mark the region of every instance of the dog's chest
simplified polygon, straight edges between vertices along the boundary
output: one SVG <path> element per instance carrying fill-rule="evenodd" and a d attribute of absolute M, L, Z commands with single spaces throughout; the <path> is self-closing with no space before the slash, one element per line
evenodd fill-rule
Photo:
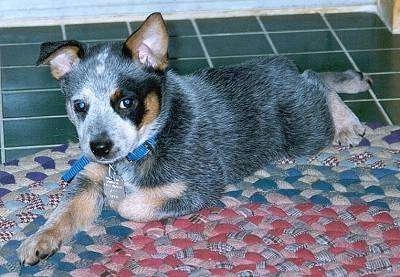
<path fill-rule="evenodd" d="M 126 198 L 125 182 L 123 178 L 117 174 L 113 168 L 109 167 L 108 173 L 106 175 L 104 179 L 103 186 L 104 196 L 105 194 L 108 204 L 112 207 L 113 207 L 117 206 L 118 202 Z"/>
<path fill-rule="evenodd" d="M 136 173 L 137 169 L 133 164 L 128 165 L 119 165 L 109 166 L 108 171 L 104 179 L 103 187 L 105 196 L 108 203 L 111 207 L 115 207 L 129 195 L 134 194 L 138 192 L 138 182 Z"/>

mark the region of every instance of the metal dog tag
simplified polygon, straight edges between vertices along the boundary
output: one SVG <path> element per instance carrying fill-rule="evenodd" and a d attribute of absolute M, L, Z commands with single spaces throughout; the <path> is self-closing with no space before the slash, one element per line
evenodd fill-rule
<path fill-rule="evenodd" d="M 112 167 L 113 166 L 109 165 L 109 171 L 105 178 L 104 179 L 104 193 L 110 206 L 113 208 L 117 208 L 119 202 L 123 200 L 125 198 L 126 194 L 123 180 L 115 171 Z"/>

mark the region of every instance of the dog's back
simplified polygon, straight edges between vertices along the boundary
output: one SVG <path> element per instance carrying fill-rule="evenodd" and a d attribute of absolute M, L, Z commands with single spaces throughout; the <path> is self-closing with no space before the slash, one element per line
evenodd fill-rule
<path fill-rule="evenodd" d="M 313 154 L 332 142 L 333 126 L 326 100 L 326 95 L 319 85 L 307 80 L 300 74 L 293 63 L 282 57 L 272 57 L 253 60 L 236 66 L 216 69 L 208 69 L 187 77 L 179 77 L 173 74 L 168 74 L 165 98 L 172 112 L 163 133 L 167 141 L 172 142 L 159 150 L 171 155 L 179 165 L 180 174 L 186 174 L 185 179 L 195 179 L 194 182 L 201 182 L 205 180 L 224 182 L 231 182 L 250 174 L 270 162 L 283 157 Z M 192 175 L 190 168 L 198 173 Z M 198 172 L 204 172 L 204 176 L 199 176 Z"/>

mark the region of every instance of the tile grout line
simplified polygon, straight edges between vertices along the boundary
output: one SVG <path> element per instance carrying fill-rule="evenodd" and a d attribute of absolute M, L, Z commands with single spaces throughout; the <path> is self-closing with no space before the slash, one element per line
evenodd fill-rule
<path fill-rule="evenodd" d="M 4 121 L 11 121 L 24 120 L 28 120 L 45 119 L 52 119 L 61 118 L 65 118 L 69 117 L 65 114 L 63 115 L 57 115 L 41 116 L 23 117 L 15 117 L 3 118 Z"/>
<path fill-rule="evenodd" d="M 304 32 L 316 32 L 329 31 L 329 29 L 314 29 L 298 30 L 294 29 L 292 30 L 288 30 L 268 31 L 269 34 L 301 33 Z M 241 35 L 262 34 L 264 32 L 236 32 L 234 33 L 225 33 L 205 34 L 201 34 L 202 37 L 217 36 Z M 339 28 L 335 30 L 340 31 L 348 31 L 369 30 L 375 30 L 386 29 L 386 27 L 361 27 L 359 28 Z M 22 42 L 18 43 L 0 43 L 0 46 L 6 46 L 27 45 L 34 45 L 41 44 L 41 42 Z M 60 25 L 63 36 L 62 35 L 63 39 L 66 39 L 65 25 Z M 107 41 L 111 39 L 107 39 L 101 40 L 95 39 L 93 40 L 83 40 L 83 42 Z M 197 37 L 197 35 L 182 35 L 181 37 Z M 124 40 L 124 38 L 114 38 L 110 40 Z M 130 35 L 132 32 L 131 28 L 129 24 Z M 128 23 L 130 22 L 125 22 Z"/>
<path fill-rule="evenodd" d="M 62 24 L 61 26 L 60 24 L 62 35 L 63 40 L 67 40 L 66 30 L 65 29 L 65 25 Z"/>
<path fill-rule="evenodd" d="M 296 55 L 319 54 L 342 53 L 347 54 L 341 49 L 339 50 L 328 50 L 316 51 L 294 52 L 282 52 L 278 54 L 285 55 Z M 210 58 L 229 58 L 252 57 L 266 56 L 276 54 L 274 50 L 274 53 L 262 54 L 256 54 L 234 55 L 210 56 Z M 348 53 L 359 52 L 387 51 L 394 50 L 400 50 L 400 48 L 378 48 L 376 49 L 367 49 L 347 50 Z M 44 67 L 48 67 L 44 65 L 37 66 L 32 64 L 33 65 L 12 65 L 0 66 L 0 68 L 7 69 L 29 68 Z M 173 60 L 193 60 L 204 59 L 204 56 L 197 57 L 190 57 L 174 58 L 170 58 Z M 365 73 L 377 75 L 384 74 L 396 74 L 400 73 L 400 71 L 390 71 L 386 72 L 365 72 Z M 29 89 L 24 89 L 27 91 Z"/>
<path fill-rule="evenodd" d="M 208 63 L 209 67 L 213 68 L 214 67 L 211 59 L 207 49 L 206 48 L 205 44 L 201 35 L 198 27 L 196 21 L 195 23 L 195 19 L 191 18 L 190 20 L 195 31 L 200 44 L 203 50 L 205 56 Z"/>
<path fill-rule="evenodd" d="M 285 55 L 294 55 L 317 54 L 341 53 L 349 52 L 348 53 L 364 52 L 389 51 L 399 51 L 400 47 L 398 48 L 384 48 L 358 49 L 348 50 L 347 48 L 345 52 L 343 49 L 335 50 L 328 50 L 314 51 L 292 52 L 281 52 L 278 54 Z M 267 54 L 256 54 L 234 55 L 230 55 L 210 56 L 210 58 L 231 58 L 242 57 L 261 56 L 265 56 L 273 54 L 271 52 Z M 33 64 L 28 65 L 12 65 L 0 66 L 0 68 L 9 69 L 25 68 L 48 67 L 47 65 L 41 65 L 37 66 Z M 197 57 L 192 57 L 170 58 L 176 60 L 190 60 L 203 59 L 205 56 L 201 56 Z M 382 74 L 399 73 L 400 71 L 390 71 L 386 72 L 371 72 L 371 74 Z M 87 41 L 82 41 L 85 42 Z"/>
<path fill-rule="evenodd" d="M 3 91 L 3 94 L 7 94 L 22 93 L 28 93 L 33 92 L 31 93 L 40 92 L 52 92 L 59 91 L 60 93 L 60 89 L 58 88 L 45 88 L 41 89 L 25 89 L 7 90 Z"/>
<path fill-rule="evenodd" d="M 372 102 L 375 100 L 371 99 L 350 99 L 348 100 L 343 100 L 343 102 L 347 103 L 351 103 L 366 102 Z"/>
<path fill-rule="evenodd" d="M 326 50 L 328 51 L 324 51 L 302 52 L 283 52 L 279 54 L 284 55 L 297 55 L 316 54 L 320 54 L 339 53 L 343 53 L 343 51 L 341 50 Z M 277 53 L 268 53 L 264 54 L 254 54 L 236 55 L 214 56 L 210 56 L 210 58 L 230 58 L 251 57 L 260 57 L 272 55 L 274 55 Z M 38 66 L 32 65 L 9 65 L 11 66 L 6 66 L 0 67 L 1 68 L 8 69 L 29 68 L 35 68 Z M 203 56 L 198 56 L 200 57 L 190 57 L 174 58 L 170 58 L 170 60 L 197 60 L 206 58 Z"/>
<path fill-rule="evenodd" d="M 392 101 L 396 101 L 400 100 L 400 97 L 394 97 L 392 98 L 381 98 L 377 100 L 385 102 Z"/>
<path fill-rule="evenodd" d="M 359 67 L 357 65 L 353 59 L 336 33 L 327 19 L 326 20 L 325 14 L 322 13 L 320 14 L 322 18 L 337 42 L 340 46 L 355 70 L 360 71 Z M 373 90 L 371 89 L 368 90 L 375 103 L 384 117 L 386 121 L 389 125 L 393 125 L 393 123 L 381 104 L 380 103 L 377 98 Z"/>
<path fill-rule="evenodd" d="M 132 33 L 132 29 L 130 24 L 127 20 L 126 23 L 125 21 L 128 32 L 128 36 L 130 36 Z"/>
<path fill-rule="evenodd" d="M 23 150 L 27 149 L 44 148 L 51 148 L 59 146 L 64 144 L 60 143 L 62 144 L 53 144 L 35 145 L 20 146 L 10 147 L 6 147 L 5 150 Z"/>
<path fill-rule="evenodd" d="M 395 74 L 400 74 L 400 71 L 389 71 L 385 72 L 366 72 L 367 74 L 372 75 L 380 75 Z"/>
<path fill-rule="evenodd" d="M 361 52 L 365 52 L 382 51 L 396 51 L 400 50 L 400 48 L 398 47 L 389 47 L 391 48 L 387 47 L 389 48 L 377 48 L 361 49 L 349 49 L 348 52 L 352 53 Z"/>
<path fill-rule="evenodd" d="M 280 55 L 302 55 L 317 54 L 321 54 L 346 53 L 342 50 L 332 50 L 330 51 L 325 51 L 303 52 L 292 52 L 280 53 Z M 209 57 L 212 58 L 222 59 L 227 58 L 238 58 L 245 57 L 243 58 L 252 57 L 262 57 L 266 56 L 275 55 L 272 53 L 267 54 L 258 54 L 238 55 L 216 56 Z M 11 89 L 2 92 L 5 93 L 12 93 L 25 92 L 48 91 L 55 91 L 60 89 L 54 88 L 45 88 L 41 89 Z M 30 68 L 44 67 L 46 66 L 24 65 L 22 66 L 5 66 L 0 68 L 7 69 Z M 382 72 L 363 72 L 370 75 L 400 74 L 400 71 L 384 71 Z M 170 60 L 196 60 L 203 59 L 206 57 L 203 56 L 199 57 L 192 57 L 174 58 L 170 58 Z"/>
<path fill-rule="evenodd" d="M 3 102 L 2 83 L 2 77 L 1 73 L 2 73 L 0 68 L 0 144 L 1 162 L 2 164 L 5 163 L 5 138 L 4 131 L 3 112 Z M 1 56 L 2 56 L 0 51 L 0 66 L 1 64 Z M 1 52 L 1 48 L 0 50 Z"/>
<path fill-rule="evenodd" d="M 259 16 L 256 16 L 256 18 L 261 29 L 262 29 L 263 33 L 271 48 L 274 54 L 279 54 L 279 53 L 276 48 L 275 45 L 272 40 L 269 34 L 265 28 L 265 27 L 262 22 Z"/>

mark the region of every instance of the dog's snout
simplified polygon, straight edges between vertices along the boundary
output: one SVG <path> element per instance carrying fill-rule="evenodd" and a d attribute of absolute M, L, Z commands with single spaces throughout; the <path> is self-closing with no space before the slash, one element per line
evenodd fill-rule
<path fill-rule="evenodd" d="M 113 144 L 111 140 L 107 137 L 103 137 L 94 140 L 90 142 L 90 148 L 93 153 L 96 157 L 105 157 L 111 150 L 113 146 Z"/>

